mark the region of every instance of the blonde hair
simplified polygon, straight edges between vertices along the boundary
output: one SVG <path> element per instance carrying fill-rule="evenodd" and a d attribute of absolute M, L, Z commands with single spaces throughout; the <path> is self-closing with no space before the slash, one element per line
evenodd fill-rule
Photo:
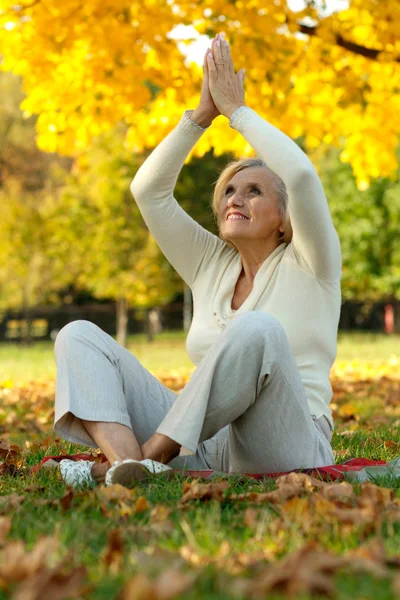
<path fill-rule="evenodd" d="M 255 167 L 267 169 L 274 183 L 274 191 L 276 192 L 278 201 L 278 209 L 282 220 L 283 232 L 279 237 L 277 241 L 280 243 L 291 243 L 293 233 L 288 208 L 288 196 L 285 184 L 282 180 L 275 172 L 271 170 L 263 160 L 254 158 L 246 158 L 236 161 L 230 162 L 220 174 L 215 186 L 212 201 L 212 209 L 219 227 L 219 207 L 225 191 L 226 186 L 235 174 L 247 168 L 251 168 Z M 227 242 L 229 245 L 233 245 Z"/>

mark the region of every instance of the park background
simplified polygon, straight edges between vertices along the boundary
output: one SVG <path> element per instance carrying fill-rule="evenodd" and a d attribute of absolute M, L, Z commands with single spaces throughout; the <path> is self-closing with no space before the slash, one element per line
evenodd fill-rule
<path fill-rule="evenodd" d="M 246 68 L 246 104 L 290 136 L 309 156 L 321 178 L 341 242 L 343 259 L 342 306 L 337 360 L 332 370 L 333 412 L 336 427 L 332 441 L 336 463 L 355 456 L 389 461 L 400 454 L 400 147 L 400 1 L 186 0 L 86 0 L 0 0 L 0 509 L 0 549 L 5 566 L 0 568 L 0 598 L 41 598 L 52 590 L 52 598 L 65 597 L 72 591 L 85 598 L 168 598 L 185 589 L 185 598 L 225 598 L 237 597 L 257 597 L 260 587 L 250 587 L 267 561 L 282 566 L 287 578 L 260 585 L 263 594 L 319 593 L 337 598 L 397 598 L 400 594 L 398 566 L 399 528 L 399 483 L 388 479 L 378 482 L 382 487 L 347 490 L 322 500 L 317 489 L 309 484 L 310 495 L 272 506 L 233 503 L 217 491 L 206 492 L 185 515 L 177 507 L 183 482 L 142 486 L 132 492 L 89 491 L 79 496 L 65 489 L 54 471 L 31 476 L 30 467 L 47 455 L 84 450 L 55 439 L 52 433 L 55 375 L 53 342 L 59 328 L 75 318 L 88 318 L 113 335 L 164 383 L 179 393 L 193 369 L 184 347 L 191 316 L 190 292 L 162 255 L 146 227 L 129 190 L 130 181 L 145 158 L 199 99 L 202 57 L 213 35 L 225 31 L 237 70 Z M 175 195 L 182 207 L 207 229 L 217 232 L 210 205 L 213 184 L 229 159 L 252 155 L 252 148 L 219 116 L 191 153 L 178 180 Z M 361 573 L 337 573 L 306 553 L 318 542 L 326 555 L 355 553 Z M 277 482 L 236 484 L 236 492 L 250 491 L 254 499 Z M 153 572 L 143 555 L 159 552 Z M 55 587 L 61 573 L 68 585 Z M 195 578 L 184 570 L 188 565 L 197 570 Z M 319 568 L 327 584 L 314 577 Z M 294 564 L 305 565 L 301 577 Z M 178 555 L 185 563 L 172 567 Z M 247 583 L 235 580 L 245 574 Z"/>

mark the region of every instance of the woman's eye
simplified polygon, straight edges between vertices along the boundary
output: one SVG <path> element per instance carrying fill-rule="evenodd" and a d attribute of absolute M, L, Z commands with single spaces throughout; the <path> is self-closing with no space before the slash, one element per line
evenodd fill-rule
<path fill-rule="evenodd" d="M 253 187 L 251 191 L 255 191 L 259 194 L 261 193 L 259 189 L 260 188 L 254 187 Z"/>
<path fill-rule="evenodd" d="M 232 187 L 229 187 L 227 188 L 225 193 L 227 194 L 231 192 L 232 191 Z"/>

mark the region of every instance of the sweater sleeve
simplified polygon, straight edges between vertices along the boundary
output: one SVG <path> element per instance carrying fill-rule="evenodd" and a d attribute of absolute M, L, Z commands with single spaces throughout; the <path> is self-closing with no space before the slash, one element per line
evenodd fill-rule
<path fill-rule="evenodd" d="M 205 229 L 189 216 L 180 206 L 172 194 L 179 174 L 187 156 L 205 130 L 193 123 L 185 113 L 176 127 L 154 150 L 138 170 L 131 184 L 130 188 L 146 224 L 165 256 L 186 283 L 191 287 L 202 262 L 207 255 L 212 256 L 218 247 L 224 243 L 216 236 Z"/>
<path fill-rule="evenodd" d="M 233 113 L 230 124 L 233 128 L 239 131 L 262 159 L 285 183 L 289 200 L 289 213 L 293 231 L 292 246 L 300 267 L 310 271 L 317 278 L 328 281 L 340 279 L 341 273 L 341 253 L 339 240 L 333 224 L 322 184 L 313 165 L 305 153 L 285 134 L 262 118 L 254 111 L 248 107 L 244 107 Z"/>

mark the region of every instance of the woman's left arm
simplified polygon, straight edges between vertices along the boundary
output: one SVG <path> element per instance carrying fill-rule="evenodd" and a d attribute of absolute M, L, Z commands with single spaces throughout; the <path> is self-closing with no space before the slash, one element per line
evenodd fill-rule
<path fill-rule="evenodd" d="M 248 107 L 243 107 L 233 113 L 230 123 L 233 128 L 239 131 L 262 159 L 285 183 L 289 200 L 289 211 L 293 232 L 292 242 L 294 251 L 301 263 L 306 263 L 316 277 L 328 281 L 340 278 L 341 272 L 341 254 L 339 240 L 332 221 L 327 200 L 319 177 L 313 165 L 305 153 L 299 148 L 295 142 Z"/>
<path fill-rule="evenodd" d="M 311 271 L 315 277 L 328 281 L 338 280 L 341 275 L 341 255 L 339 239 L 333 225 L 328 205 L 320 179 L 312 163 L 303 151 L 285 134 L 259 116 L 256 112 L 245 105 L 243 81 L 236 77 L 228 43 L 220 38 L 220 44 L 213 44 L 213 52 L 208 55 L 209 63 L 209 80 L 210 92 L 219 111 L 229 119 L 231 127 L 239 131 L 262 159 L 285 183 L 289 199 L 289 211 L 293 232 L 292 244 L 299 263 Z"/>

